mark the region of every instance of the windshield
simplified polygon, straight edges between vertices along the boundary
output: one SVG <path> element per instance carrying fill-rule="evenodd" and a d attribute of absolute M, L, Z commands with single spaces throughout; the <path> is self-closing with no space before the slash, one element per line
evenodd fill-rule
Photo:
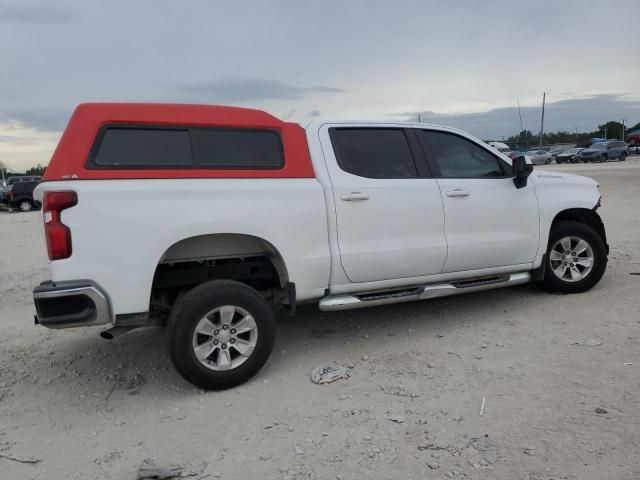
<path fill-rule="evenodd" d="M 602 142 L 601 142 L 593 144 L 588 148 L 592 149 L 606 149 L 606 143 Z"/>

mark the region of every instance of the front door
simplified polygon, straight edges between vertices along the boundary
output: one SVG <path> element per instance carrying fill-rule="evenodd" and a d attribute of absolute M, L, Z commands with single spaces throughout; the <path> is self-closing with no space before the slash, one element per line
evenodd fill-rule
<path fill-rule="evenodd" d="M 349 280 L 357 283 L 420 276 L 441 273 L 446 257 L 446 242 L 444 236 L 444 216 L 443 203 L 436 180 L 428 177 L 425 171 L 426 165 L 417 163 L 422 159 L 415 158 L 419 146 L 413 132 L 400 128 L 324 127 L 320 134 L 326 163 L 331 180 L 336 211 L 338 242 L 342 267 Z"/>
<path fill-rule="evenodd" d="M 429 130 L 419 130 L 418 135 L 440 187 L 445 209 L 445 233 L 448 245 L 448 254 L 443 272 L 453 272 L 532 263 L 539 245 L 539 210 L 533 184 L 529 181 L 526 187 L 517 189 L 511 177 L 510 165 L 476 142 L 455 133 Z"/>

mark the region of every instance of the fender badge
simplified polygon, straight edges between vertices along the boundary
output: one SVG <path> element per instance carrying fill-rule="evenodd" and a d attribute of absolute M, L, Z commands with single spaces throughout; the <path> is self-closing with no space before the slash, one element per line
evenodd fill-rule
<path fill-rule="evenodd" d="M 558 175 L 543 174 L 539 174 L 538 173 L 537 178 L 545 178 L 558 179 L 562 179 L 565 177 Z"/>

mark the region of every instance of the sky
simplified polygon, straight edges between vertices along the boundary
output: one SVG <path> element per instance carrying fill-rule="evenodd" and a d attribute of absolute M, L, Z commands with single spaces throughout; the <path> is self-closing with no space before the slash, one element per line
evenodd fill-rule
<path fill-rule="evenodd" d="M 591 130 L 608 120 L 640 122 L 640 44 L 637 40 L 640 11 L 639 0 L 580 1 L 566 0 L 509 1 L 347 0 L 262 0 L 229 1 L 207 0 L 109 0 L 0 0 L 0 161 L 15 170 L 47 163 L 75 105 L 89 101 L 185 102 L 243 106 L 264 109 L 281 118 L 304 124 L 313 119 L 415 120 L 419 111 L 422 121 L 460 127 L 479 137 L 500 139 L 520 131 L 516 102 L 521 102 L 524 128 L 538 132 L 542 92 L 547 92 L 546 130 Z"/>

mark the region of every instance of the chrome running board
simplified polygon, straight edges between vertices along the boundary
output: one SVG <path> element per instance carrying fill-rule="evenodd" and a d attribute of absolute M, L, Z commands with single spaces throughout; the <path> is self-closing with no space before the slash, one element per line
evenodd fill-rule
<path fill-rule="evenodd" d="M 361 294 L 328 296 L 319 301 L 319 309 L 323 311 L 331 311 L 351 309 L 421 300 L 462 294 L 528 283 L 531 279 L 530 273 L 524 272 L 495 276 L 485 277 L 462 281 L 426 285 L 422 286 L 365 293 Z"/>

